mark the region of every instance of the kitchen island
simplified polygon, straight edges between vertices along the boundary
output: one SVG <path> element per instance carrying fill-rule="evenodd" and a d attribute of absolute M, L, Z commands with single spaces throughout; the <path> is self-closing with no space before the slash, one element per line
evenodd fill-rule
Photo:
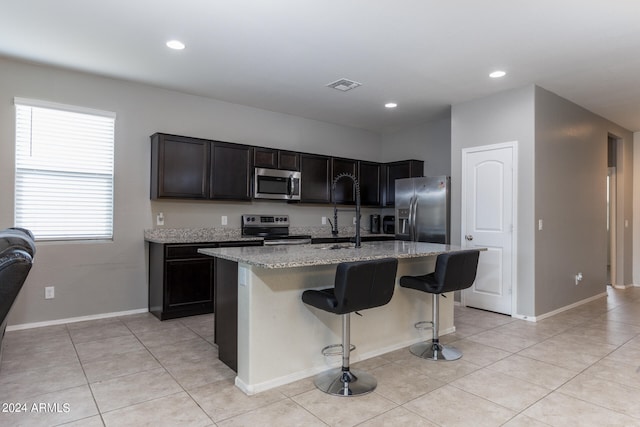
<path fill-rule="evenodd" d="M 339 316 L 307 306 L 300 300 L 303 290 L 333 287 L 336 265 L 341 262 L 378 259 L 392 257 L 399 260 L 396 284 L 401 276 L 427 274 L 435 269 L 435 255 L 464 249 L 456 246 L 406 241 L 385 241 L 381 242 L 365 242 L 358 250 L 351 244 L 332 244 L 260 247 L 218 248 L 203 248 L 198 252 L 216 257 L 218 262 L 217 273 L 218 298 L 223 298 L 222 304 L 216 313 L 216 322 L 226 309 L 237 318 L 237 343 L 219 345 L 219 353 L 237 355 L 237 369 L 236 385 L 247 394 L 252 394 L 308 377 L 340 364 L 340 357 L 324 357 L 320 351 L 324 346 L 341 342 L 341 320 Z M 357 348 L 351 354 L 352 361 L 363 360 L 404 347 L 429 337 L 430 333 L 421 333 L 412 326 L 417 322 L 431 317 L 431 295 L 402 288 L 397 285 L 392 301 L 385 306 L 363 311 L 361 316 L 352 316 L 351 327 L 352 342 Z M 440 301 L 440 331 L 442 335 L 453 332 L 453 297 Z"/>

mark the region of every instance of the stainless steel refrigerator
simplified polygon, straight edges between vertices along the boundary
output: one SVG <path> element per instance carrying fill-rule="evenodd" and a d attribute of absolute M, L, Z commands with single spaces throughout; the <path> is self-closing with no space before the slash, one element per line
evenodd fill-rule
<path fill-rule="evenodd" d="M 395 223 L 396 239 L 435 243 L 450 244 L 450 176 L 435 176 L 433 177 L 426 177 L 399 179 L 395 181 Z"/>

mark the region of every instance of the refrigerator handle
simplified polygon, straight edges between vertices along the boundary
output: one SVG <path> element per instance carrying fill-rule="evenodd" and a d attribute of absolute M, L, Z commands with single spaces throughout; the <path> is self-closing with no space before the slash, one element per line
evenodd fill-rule
<path fill-rule="evenodd" d="M 413 239 L 413 229 L 412 222 L 413 200 L 413 196 L 411 196 L 409 200 L 409 211 L 408 213 L 406 222 L 408 226 L 408 235 L 409 239 L 407 240 L 412 241 Z"/>
<path fill-rule="evenodd" d="M 410 233 L 409 237 L 411 241 L 415 241 L 416 237 L 415 228 L 415 217 L 416 197 L 415 195 L 411 197 L 409 204 L 410 205 L 409 216 L 408 220 L 410 227 L 409 229 Z"/>
<path fill-rule="evenodd" d="M 413 225 L 413 235 L 412 240 L 414 241 L 418 241 L 418 235 L 416 222 L 417 220 L 418 198 L 418 196 L 414 196 L 414 198 L 413 205 L 414 203 L 413 212 L 413 217 L 411 221 Z"/>

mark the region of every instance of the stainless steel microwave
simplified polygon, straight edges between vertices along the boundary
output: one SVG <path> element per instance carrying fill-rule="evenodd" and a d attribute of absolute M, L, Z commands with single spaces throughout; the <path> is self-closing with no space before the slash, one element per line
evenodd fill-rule
<path fill-rule="evenodd" d="M 298 200 L 300 200 L 301 178 L 301 173 L 298 171 L 280 170 L 261 168 L 255 168 L 254 179 L 254 198 L 261 199 Z"/>

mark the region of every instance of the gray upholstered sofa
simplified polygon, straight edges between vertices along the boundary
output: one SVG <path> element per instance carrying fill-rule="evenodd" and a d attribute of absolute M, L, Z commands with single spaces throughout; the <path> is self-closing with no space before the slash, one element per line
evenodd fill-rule
<path fill-rule="evenodd" d="M 29 230 L 17 228 L 11 228 L 0 231 L 0 356 L 1 358 L 2 341 L 6 327 L 8 314 L 16 298 L 24 283 L 31 268 L 35 254 L 35 245 L 33 235 Z"/>

